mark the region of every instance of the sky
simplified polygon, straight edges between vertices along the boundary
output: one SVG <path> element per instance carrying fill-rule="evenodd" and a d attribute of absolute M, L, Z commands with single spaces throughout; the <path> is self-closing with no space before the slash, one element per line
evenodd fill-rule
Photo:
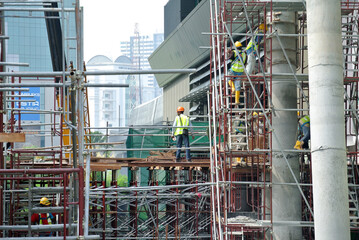
<path fill-rule="evenodd" d="M 135 24 L 138 23 L 138 29 L 141 36 L 146 35 L 151 35 L 154 33 L 163 33 L 164 29 L 164 7 L 169 0 L 80 0 L 80 4 L 84 9 L 84 58 L 86 62 L 95 55 L 104 55 L 109 57 L 114 60 L 121 55 L 120 48 L 120 41 L 129 41 L 130 37 L 134 35 Z"/>

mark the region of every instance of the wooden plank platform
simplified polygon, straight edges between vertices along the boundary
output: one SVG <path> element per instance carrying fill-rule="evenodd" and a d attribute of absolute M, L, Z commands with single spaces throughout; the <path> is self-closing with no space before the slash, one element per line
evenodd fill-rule
<path fill-rule="evenodd" d="M 25 134 L 23 133 L 0 133 L 0 142 L 25 142 Z"/>

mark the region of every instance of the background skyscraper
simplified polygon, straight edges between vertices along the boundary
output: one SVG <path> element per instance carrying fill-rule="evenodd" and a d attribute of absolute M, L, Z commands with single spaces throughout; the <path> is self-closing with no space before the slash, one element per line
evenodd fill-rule
<path fill-rule="evenodd" d="M 135 35 L 130 37 L 130 41 L 121 42 L 121 54 L 122 54 L 130 58 L 134 66 L 134 69 L 143 70 L 147 70 L 151 69 L 148 58 L 163 41 L 164 38 L 162 33 L 156 33 L 151 36 L 140 36 L 138 32 L 135 31 Z M 137 97 L 135 106 L 149 101 L 158 96 L 162 94 L 162 90 L 158 85 L 155 79 L 154 75 L 138 75 L 134 76 L 137 82 L 138 79 L 138 91 L 136 94 L 132 94 L 132 97 Z"/>

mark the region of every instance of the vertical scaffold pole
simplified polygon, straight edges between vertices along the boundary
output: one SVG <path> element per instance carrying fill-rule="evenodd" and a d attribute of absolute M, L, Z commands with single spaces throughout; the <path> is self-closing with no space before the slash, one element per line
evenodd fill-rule
<path fill-rule="evenodd" d="M 308 42 L 309 77 L 310 101 L 311 135 L 312 170 L 314 207 L 314 219 L 315 239 L 322 240 L 342 239 L 346 240 L 350 239 L 348 193 L 348 184 L 346 158 L 344 110 L 343 73 L 343 58 L 341 32 L 341 13 L 340 0 L 307 0 Z"/>

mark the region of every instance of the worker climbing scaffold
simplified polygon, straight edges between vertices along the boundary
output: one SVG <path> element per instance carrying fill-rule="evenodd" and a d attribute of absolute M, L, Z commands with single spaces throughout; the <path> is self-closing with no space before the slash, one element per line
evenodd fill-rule
<path fill-rule="evenodd" d="M 299 150 L 304 149 L 308 149 L 309 147 L 310 133 L 310 117 L 307 115 L 299 119 L 299 123 L 298 130 L 299 131 L 298 138 L 300 140 L 297 140 L 295 145 L 294 148 Z"/>
<path fill-rule="evenodd" d="M 264 34 L 267 30 L 267 26 L 263 23 L 258 26 L 258 28 L 254 31 L 253 35 L 246 48 L 245 51 L 248 57 L 248 62 L 246 66 L 246 70 L 249 75 L 251 75 L 256 65 L 256 58 L 258 57 L 259 60 L 258 46 L 260 45 L 264 38 Z"/>
<path fill-rule="evenodd" d="M 242 82 L 238 77 L 244 74 L 244 67 L 246 63 L 247 57 L 246 53 L 242 50 L 242 44 L 238 41 L 236 42 L 235 43 L 235 48 L 231 50 L 229 50 L 229 58 L 231 61 L 230 74 L 235 76 L 230 81 L 229 79 L 229 84 L 231 88 L 231 93 L 235 92 L 235 104 L 239 104 L 239 102 L 241 87 Z"/>

